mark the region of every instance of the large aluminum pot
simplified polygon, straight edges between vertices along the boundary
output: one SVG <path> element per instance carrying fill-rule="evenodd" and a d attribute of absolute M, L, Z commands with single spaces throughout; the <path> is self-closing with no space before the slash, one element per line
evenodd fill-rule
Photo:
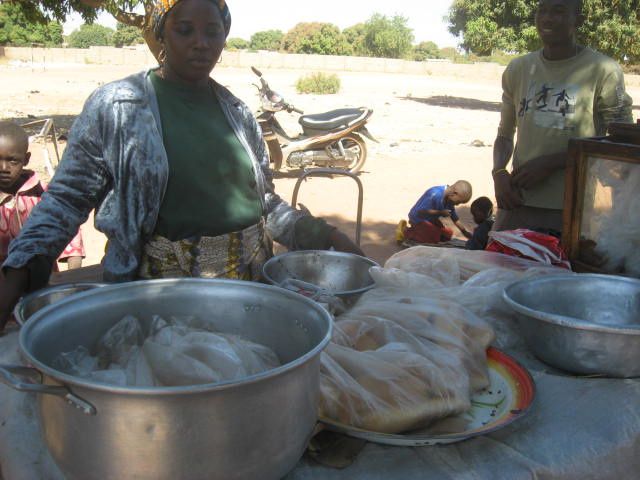
<path fill-rule="evenodd" d="M 560 369 L 582 374 L 599 374 L 620 377 L 631 377 L 640 376 L 640 280 L 609 275 L 582 274 L 578 275 L 555 275 L 522 280 L 507 287 L 504 292 L 504 299 L 517 314 L 518 321 L 528 346 L 542 360 Z"/>
<path fill-rule="evenodd" d="M 144 281 L 108 286 L 75 295 L 43 309 L 33 315 L 20 332 L 20 348 L 31 367 L 5 367 L 0 370 L 0 379 L 16 388 L 39 393 L 39 414 L 45 441 L 53 458 L 69 479 L 90 480 L 163 479 L 180 480 L 203 479 L 278 479 L 292 469 L 303 453 L 317 420 L 320 353 L 331 337 L 331 317 L 323 308 L 307 298 L 274 286 L 227 280 L 180 279 Z M 51 367 L 53 359 L 61 352 L 71 351 L 81 344 L 89 348 L 115 323 L 130 313 L 147 326 L 155 313 L 165 317 L 191 315 L 204 319 L 218 331 L 237 335 L 272 348 L 284 364 L 279 368 L 235 382 L 184 387 L 134 388 L 110 386 L 67 375 Z M 42 384 L 36 381 L 42 375 Z"/>
<path fill-rule="evenodd" d="M 107 285 L 106 283 L 88 282 L 83 283 L 63 284 L 49 287 L 30 293 L 22 298 L 14 310 L 14 316 L 17 322 L 22 325 L 36 312 L 71 295 Z"/>

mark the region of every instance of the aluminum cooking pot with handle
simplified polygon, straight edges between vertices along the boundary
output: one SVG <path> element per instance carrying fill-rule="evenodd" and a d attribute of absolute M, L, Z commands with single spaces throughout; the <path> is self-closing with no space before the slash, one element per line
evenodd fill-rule
<path fill-rule="evenodd" d="M 18 389 L 38 393 L 39 416 L 45 442 L 54 460 L 69 479 L 87 480 L 166 479 L 194 480 L 207 479 L 279 479 L 293 468 L 303 453 L 317 420 L 320 353 L 331 337 L 331 316 L 320 306 L 307 298 L 274 286 L 230 280 L 179 279 L 143 281 L 106 286 L 75 295 L 36 312 L 22 328 L 19 338 L 21 353 L 32 368 L 7 366 L 1 368 L 0 380 Z M 147 328 L 154 315 L 169 317 L 196 316 L 215 331 L 236 335 L 271 348 L 283 364 L 275 369 L 236 381 L 196 386 L 143 388 L 112 386 L 65 374 L 51 367 L 57 355 L 82 345 L 90 349 L 107 330 L 126 315 L 133 315 Z"/>

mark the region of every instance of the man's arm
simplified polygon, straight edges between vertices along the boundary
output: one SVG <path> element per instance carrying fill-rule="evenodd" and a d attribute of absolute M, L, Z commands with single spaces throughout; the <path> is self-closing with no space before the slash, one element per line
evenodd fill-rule
<path fill-rule="evenodd" d="M 545 155 L 533 158 L 524 165 L 514 171 L 512 181 L 514 186 L 521 189 L 529 189 L 547 178 L 556 171 L 566 167 L 568 156 L 567 152 L 558 153 Z"/>
<path fill-rule="evenodd" d="M 496 200 L 499 208 L 509 210 L 516 208 L 522 205 L 523 200 L 521 194 L 512 182 L 512 176 L 506 168 L 510 160 L 514 150 L 514 144 L 512 139 L 504 136 L 498 135 L 494 143 L 493 154 L 493 165 L 492 176 L 494 181 L 494 185 Z"/>

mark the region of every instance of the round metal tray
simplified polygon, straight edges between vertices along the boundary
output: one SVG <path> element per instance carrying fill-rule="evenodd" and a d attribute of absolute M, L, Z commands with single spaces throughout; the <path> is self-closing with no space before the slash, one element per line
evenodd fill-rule
<path fill-rule="evenodd" d="M 398 446 L 422 446 L 454 443 L 501 429 L 525 415 L 528 411 L 535 397 L 535 384 L 529 372 L 515 360 L 497 349 L 489 348 L 487 353 L 490 381 L 489 387 L 473 395 L 471 400 L 472 408 L 463 414 L 450 417 L 437 422 L 426 429 L 400 434 L 387 434 L 363 430 L 336 422 L 325 418 L 320 418 L 326 429 L 376 443 Z"/>

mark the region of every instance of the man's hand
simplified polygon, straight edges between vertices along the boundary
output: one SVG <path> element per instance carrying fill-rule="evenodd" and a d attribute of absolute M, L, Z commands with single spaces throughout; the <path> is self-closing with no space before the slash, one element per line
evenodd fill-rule
<path fill-rule="evenodd" d="M 361 256 L 365 256 L 364 252 L 353 242 L 343 233 L 337 229 L 334 229 L 330 234 L 327 249 L 332 247 L 337 251 L 349 253 L 353 253 Z"/>
<path fill-rule="evenodd" d="M 15 306 L 22 295 L 26 292 L 28 285 L 28 278 L 29 276 L 27 268 L 17 269 L 8 268 L 4 275 L 0 270 L 0 331 L 2 331 L 13 312 Z"/>
<path fill-rule="evenodd" d="M 493 174 L 494 180 L 494 187 L 497 204 L 500 209 L 509 210 L 515 209 L 523 204 L 522 196 L 519 190 L 512 184 L 512 176 L 506 170 L 502 170 Z"/>
<path fill-rule="evenodd" d="M 438 215 L 442 217 L 449 217 L 451 216 L 451 212 L 448 210 L 445 209 L 443 210 L 438 211 Z"/>
<path fill-rule="evenodd" d="M 512 180 L 514 187 L 522 189 L 530 189 L 546 179 L 557 170 L 566 167 L 567 154 L 552 154 L 537 157 L 532 159 L 514 171 Z"/>

